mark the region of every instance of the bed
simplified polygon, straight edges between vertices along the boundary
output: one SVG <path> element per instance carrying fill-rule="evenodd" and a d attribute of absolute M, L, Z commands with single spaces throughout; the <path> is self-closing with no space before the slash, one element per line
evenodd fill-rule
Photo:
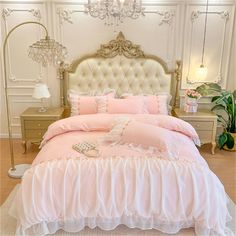
<path fill-rule="evenodd" d="M 41 235 L 52 234 L 61 229 L 68 232 L 79 232 L 87 226 L 91 228 L 99 227 L 104 230 L 111 230 L 120 225 L 144 230 L 155 229 L 165 233 L 174 234 L 184 228 L 194 227 L 196 235 L 231 235 L 230 230 L 226 226 L 226 222 L 231 219 L 227 209 L 227 197 L 223 186 L 217 177 L 213 174 L 195 146 L 199 141 L 197 134 L 191 125 L 168 114 L 151 114 L 147 112 L 139 112 L 144 105 L 143 98 L 172 94 L 172 109 L 176 106 L 178 86 L 181 72 L 179 61 L 175 71 L 170 72 L 163 60 L 155 56 L 146 55 L 139 46 L 126 39 L 120 32 L 117 38 L 102 46 L 95 54 L 78 59 L 69 66 L 62 64 L 60 69 L 61 89 L 61 103 L 67 111 L 66 118 L 51 124 L 41 144 L 41 149 L 30 168 L 24 175 L 13 206 L 10 213 L 17 218 L 17 235 Z M 99 94 L 95 100 L 99 107 L 97 113 L 87 114 L 91 107 L 87 105 L 81 107 L 82 101 L 81 94 L 95 91 Z M 94 157 L 89 156 L 85 148 L 80 153 L 71 147 L 84 141 L 92 143 L 97 147 L 92 150 L 97 151 Z M 127 98 L 119 99 L 105 95 L 101 95 L 105 88 L 115 89 L 117 96 L 130 96 L 135 98 Z M 73 100 L 68 101 L 68 91 L 81 99 L 79 101 L 80 111 L 73 110 Z M 159 99 L 159 111 L 166 108 Z M 94 102 L 94 98 L 89 97 L 89 102 Z M 75 112 L 74 116 L 69 116 L 70 112 Z"/>

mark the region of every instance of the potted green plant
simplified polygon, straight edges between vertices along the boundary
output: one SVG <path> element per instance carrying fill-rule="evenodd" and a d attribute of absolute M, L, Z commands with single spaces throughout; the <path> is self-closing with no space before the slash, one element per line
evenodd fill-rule
<path fill-rule="evenodd" d="M 195 89 L 195 90 L 203 96 L 206 96 L 213 95 L 212 100 L 213 106 L 211 110 L 216 112 L 217 116 L 218 116 L 218 120 L 222 125 L 224 129 L 222 133 L 220 135 L 218 140 L 218 144 L 220 149 L 224 149 L 232 151 L 236 151 L 236 123 L 235 125 L 236 119 L 236 89 L 232 92 L 228 91 L 223 91 L 219 85 L 215 83 L 205 83 Z"/>
<path fill-rule="evenodd" d="M 214 104 L 211 110 L 217 112 L 218 120 L 222 125 L 223 125 L 224 129 L 223 133 L 219 136 L 218 142 L 220 149 L 225 148 L 223 149 L 234 151 L 236 151 L 236 147 L 235 143 L 236 137 L 236 89 L 232 92 L 228 91 L 224 91 L 219 94 L 221 95 L 214 96 L 212 99 L 213 104 Z"/>

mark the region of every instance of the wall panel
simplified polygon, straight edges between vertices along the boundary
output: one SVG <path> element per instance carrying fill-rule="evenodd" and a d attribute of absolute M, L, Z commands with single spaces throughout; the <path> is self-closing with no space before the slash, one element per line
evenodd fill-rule
<path fill-rule="evenodd" d="M 44 37 L 45 33 L 38 25 L 28 24 L 17 28 L 10 36 L 7 45 L 7 58 L 6 65 L 8 77 L 7 80 L 9 91 L 8 89 L 9 96 L 8 94 L 9 105 L 11 116 L 11 124 L 13 133 L 20 134 L 20 113 L 26 108 L 30 106 L 38 106 L 40 105 L 39 101 L 32 98 L 32 93 L 35 82 L 48 82 L 48 77 L 47 70 L 31 60 L 28 56 L 28 47 L 33 43 L 43 37 Z M 13 27 L 22 22 L 31 21 L 40 22 L 47 25 L 47 19 L 45 14 L 46 8 L 45 2 L 23 2 L 19 4 L 18 2 L 4 1 L 1 5 L 1 20 L 2 44 L 3 42 L 3 38 Z M 6 117 L 3 117 L 5 113 L 5 103 L 4 99 L 1 99 L 1 133 L 3 137 L 6 132 Z M 3 94 L 3 90 L 4 84 L 1 75 L 1 94 Z"/>
<path fill-rule="evenodd" d="M 206 39 L 204 63 L 208 70 L 207 78 L 205 82 L 216 82 L 221 84 L 225 89 L 228 76 L 232 32 L 234 19 L 234 5 L 224 5 L 210 4 L 209 9 L 207 25 Z M 196 70 L 201 63 L 201 58 L 203 45 L 205 10 L 205 6 L 198 4 L 188 4 L 186 12 L 186 17 L 184 45 L 184 54 L 183 61 L 184 67 L 182 85 L 183 89 L 196 86 L 203 83 L 196 78 Z"/>

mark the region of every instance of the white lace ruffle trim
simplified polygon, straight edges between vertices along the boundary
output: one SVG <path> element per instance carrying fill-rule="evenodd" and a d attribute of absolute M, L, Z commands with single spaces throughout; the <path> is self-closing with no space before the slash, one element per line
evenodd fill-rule
<path fill-rule="evenodd" d="M 131 120 L 130 118 L 126 117 L 119 117 L 115 119 L 111 129 L 109 133 L 104 136 L 101 140 L 101 142 L 110 142 L 112 145 L 119 144 L 121 140 L 122 136 L 122 134 L 125 128 L 129 123 Z"/>
<path fill-rule="evenodd" d="M 191 221 L 175 222 L 163 222 L 159 220 L 154 217 L 150 218 L 143 218 L 135 215 L 133 216 L 125 216 L 118 218 L 109 219 L 105 219 L 101 217 L 91 218 L 85 218 L 62 221 L 63 220 L 57 220 L 53 222 L 43 222 L 36 224 L 29 228 L 25 229 L 22 227 L 17 228 L 16 235 L 19 236 L 30 236 L 34 235 L 41 236 L 54 233 L 61 229 L 67 232 L 74 233 L 78 232 L 82 230 L 87 226 L 92 229 L 98 227 L 103 230 L 114 230 L 118 226 L 122 224 L 130 228 L 137 228 L 142 230 L 155 229 L 168 234 L 174 234 L 178 233 L 182 229 L 187 228 L 194 227 L 196 235 L 200 236 L 204 235 L 205 236 L 209 235 L 212 236 L 234 236 L 231 230 L 225 227 L 225 231 L 221 233 L 215 232 L 214 230 L 210 229 L 202 222 Z"/>

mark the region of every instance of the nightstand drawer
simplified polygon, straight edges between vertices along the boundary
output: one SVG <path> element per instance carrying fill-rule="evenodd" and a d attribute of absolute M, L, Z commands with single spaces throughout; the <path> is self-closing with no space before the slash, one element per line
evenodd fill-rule
<path fill-rule="evenodd" d="M 212 131 L 214 123 L 210 121 L 188 121 L 188 123 L 189 123 L 197 130 L 209 131 L 207 130 Z"/>
<path fill-rule="evenodd" d="M 25 135 L 26 139 L 41 139 L 47 130 L 45 129 L 40 130 L 32 129 L 27 129 L 29 130 L 25 130 Z"/>
<path fill-rule="evenodd" d="M 26 120 L 24 121 L 25 123 L 25 129 L 47 129 L 50 124 L 54 122 L 54 120 Z"/>
<path fill-rule="evenodd" d="M 198 134 L 202 144 L 205 143 L 211 142 L 212 140 L 212 131 L 206 131 L 200 130 L 196 132 L 198 133 Z"/>

